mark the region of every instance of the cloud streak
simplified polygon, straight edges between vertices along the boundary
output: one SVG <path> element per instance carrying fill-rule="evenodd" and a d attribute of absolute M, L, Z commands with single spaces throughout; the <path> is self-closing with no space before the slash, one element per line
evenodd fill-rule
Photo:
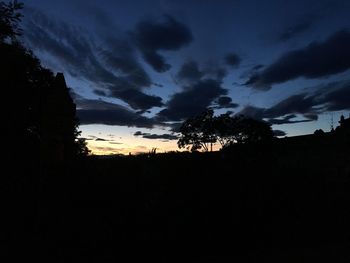
<path fill-rule="evenodd" d="M 154 127 L 157 123 L 152 118 L 148 118 L 140 115 L 122 106 L 110 103 L 100 100 L 92 100 L 80 98 L 76 100 L 77 108 L 77 115 L 82 125 L 93 124 L 118 125 L 123 126 L 145 128 L 150 128 Z"/>
<path fill-rule="evenodd" d="M 269 90 L 272 85 L 281 83 L 301 77 L 312 79 L 324 77 L 346 71 L 350 68 L 350 32 L 347 30 L 343 30 L 337 32 L 324 41 L 322 42 L 313 42 L 304 48 L 288 52 L 283 55 L 273 63 L 261 71 L 253 74 L 245 84 L 246 85 L 255 89 L 262 90 Z"/>
<path fill-rule="evenodd" d="M 171 140 L 177 140 L 178 138 L 178 136 L 177 135 L 169 134 L 159 134 L 143 133 L 140 131 L 138 131 L 134 133 L 134 136 L 138 136 L 137 137 L 141 136 L 143 138 L 150 139 L 154 139 Z"/>
<path fill-rule="evenodd" d="M 161 97 L 146 94 L 141 90 L 151 86 L 152 82 L 148 74 L 140 64 L 135 54 L 136 50 L 132 43 L 127 39 L 109 38 L 107 43 L 102 43 L 102 46 L 98 46 L 92 39 L 88 37 L 79 29 L 68 24 L 49 18 L 38 11 L 33 10 L 29 10 L 26 28 L 24 38 L 29 45 L 42 52 L 45 52 L 56 59 L 59 64 L 64 65 L 65 71 L 74 77 L 87 80 L 91 82 L 98 87 L 97 94 L 105 96 L 111 96 L 122 100 L 129 104 L 133 109 L 140 110 L 145 110 L 155 107 L 163 106 Z"/>
<path fill-rule="evenodd" d="M 290 124 L 314 121 L 318 120 L 318 115 L 330 111 L 350 110 L 350 80 L 343 80 L 345 81 L 332 82 L 326 85 L 317 88 L 316 92 L 310 93 L 303 93 L 290 96 L 269 108 L 260 108 L 248 105 L 242 109 L 239 113 L 256 119 L 267 119 L 272 124 L 278 125 L 281 124 Z M 297 119 L 296 121 L 297 114 L 301 115 L 306 119 Z"/>

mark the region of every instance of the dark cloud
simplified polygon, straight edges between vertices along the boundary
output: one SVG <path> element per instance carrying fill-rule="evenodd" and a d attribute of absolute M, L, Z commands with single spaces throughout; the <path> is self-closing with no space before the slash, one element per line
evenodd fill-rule
<path fill-rule="evenodd" d="M 227 96 L 222 96 L 217 99 L 217 103 L 220 108 L 237 108 L 239 105 L 235 103 L 232 102 L 232 98 L 231 98 Z"/>
<path fill-rule="evenodd" d="M 227 70 L 219 64 L 215 62 L 211 61 L 208 61 L 204 66 L 203 70 L 205 78 L 209 79 L 213 79 L 221 82 L 223 79 L 227 74 Z"/>
<path fill-rule="evenodd" d="M 280 137 L 288 135 L 287 134 L 287 133 L 281 130 L 273 130 L 274 136 Z"/>
<path fill-rule="evenodd" d="M 314 22 L 310 19 L 303 21 L 298 23 L 298 24 L 288 27 L 285 31 L 280 34 L 279 39 L 280 41 L 284 42 L 289 40 L 308 30 L 311 26 L 313 23 Z"/>
<path fill-rule="evenodd" d="M 180 83 L 184 85 L 183 88 L 190 88 L 194 85 L 201 80 L 208 79 L 212 79 L 218 81 L 222 81 L 227 74 L 227 70 L 219 64 L 212 61 L 207 61 L 200 69 L 197 62 L 191 60 L 184 63 L 181 67 L 179 71 L 176 76 L 176 78 Z"/>
<path fill-rule="evenodd" d="M 268 119 L 269 123 L 278 125 L 281 124 L 289 124 L 314 121 L 318 120 L 319 113 L 320 114 L 331 111 L 350 110 L 350 80 L 346 80 L 342 81 L 334 82 L 322 86 L 312 93 L 303 93 L 291 96 L 269 108 L 259 108 L 252 106 L 246 106 L 238 113 L 258 119 Z M 304 117 L 304 119 L 296 119 L 298 114 Z"/>
<path fill-rule="evenodd" d="M 307 47 L 289 52 L 283 55 L 275 62 L 260 72 L 253 75 L 245 84 L 255 89 L 266 90 L 270 89 L 272 84 L 282 83 L 299 77 L 312 78 L 318 78 L 342 72 L 350 68 L 350 32 L 347 30 L 342 30 L 337 32 L 323 42 L 314 42 L 308 45 Z"/>
<path fill-rule="evenodd" d="M 108 140 L 101 138 L 96 138 L 95 141 L 108 141 Z"/>
<path fill-rule="evenodd" d="M 221 87 L 221 82 L 216 80 L 208 79 L 206 80 L 202 80 L 197 83 L 190 88 L 185 88 L 185 90 L 181 92 L 174 94 L 171 98 L 166 104 L 167 108 L 158 113 L 158 117 L 159 117 L 168 121 L 180 121 L 196 115 L 202 112 L 213 103 L 215 99 L 222 95 L 227 95 L 227 90 Z"/>
<path fill-rule="evenodd" d="M 107 93 L 105 91 L 101 90 L 95 90 L 93 91 L 96 95 L 101 96 L 107 96 Z"/>
<path fill-rule="evenodd" d="M 318 118 L 318 116 L 316 115 L 312 115 L 311 118 L 308 118 L 307 115 L 305 115 L 303 116 L 307 119 L 291 120 L 297 117 L 298 116 L 294 114 L 290 114 L 282 118 L 276 118 L 268 119 L 268 123 L 269 123 L 272 125 L 290 124 L 300 123 L 309 122 L 317 120 Z M 316 119 L 315 118 L 314 116 L 316 116 Z"/>
<path fill-rule="evenodd" d="M 178 80 L 182 81 L 185 83 L 191 83 L 199 81 L 204 75 L 204 74 L 205 73 L 200 70 L 198 65 L 197 62 L 190 60 L 192 61 L 185 62 L 181 67 L 179 71 L 176 76 Z"/>
<path fill-rule="evenodd" d="M 77 115 L 82 125 L 87 124 L 95 124 L 118 125 L 122 126 L 135 127 L 152 128 L 156 124 L 154 120 L 140 115 L 126 108 L 119 105 L 110 103 L 100 100 L 91 100 L 79 98 L 81 99 L 76 100 L 77 106 Z"/>
<path fill-rule="evenodd" d="M 171 67 L 159 53 L 159 51 L 172 51 L 177 50 L 189 44 L 193 38 L 191 32 L 187 26 L 177 21 L 169 15 L 165 15 L 161 21 L 149 20 L 138 23 L 135 30 L 131 33 L 146 62 L 153 67 L 153 69 L 159 72 L 165 72 Z"/>
<path fill-rule="evenodd" d="M 157 134 L 143 133 L 140 131 L 138 131 L 134 133 L 134 136 L 142 136 L 142 138 L 151 139 L 155 139 L 172 140 L 177 140 L 178 138 L 178 136 L 171 134 Z"/>
<path fill-rule="evenodd" d="M 318 119 L 317 111 L 314 107 L 318 104 L 317 103 L 314 96 L 308 95 L 305 93 L 303 94 L 293 95 L 287 98 L 276 104 L 270 108 L 260 108 L 252 106 L 246 106 L 238 113 L 244 115 L 257 119 L 268 119 L 268 122 L 272 124 L 288 124 L 304 122 L 314 121 Z M 292 120 L 298 116 L 295 114 L 301 114 L 307 119 L 299 120 Z"/>
<path fill-rule="evenodd" d="M 265 66 L 261 64 L 259 64 L 254 66 L 253 65 L 252 70 L 259 70 L 263 68 Z"/>
<path fill-rule="evenodd" d="M 24 36 L 26 42 L 31 46 L 35 47 L 35 50 L 39 50 L 47 53 L 54 57 L 60 64 L 64 65 L 66 71 L 72 75 L 80 78 L 84 78 L 93 82 L 102 83 L 110 83 L 117 80 L 116 76 L 115 76 L 102 65 L 93 50 L 93 43 L 84 35 L 82 31 L 65 23 L 54 20 L 37 11 L 32 10 L 29 15 Z"/>
<path fill-rule="evenodd" d="M 240 57 L 237 54 L 233 53 L 229 53 L 231 54 L 227 54 L 224 59 L 226 64 L 229 66 L 233 67 L 237 67 L 240 63 L 241 61 Z"/>
<path fill-rule="evenodd" d="M 111 91 L 111 95 L 117 98 L 119 98 L 123 100 L 129 104 L 133 109 L 138 109 L 144 111 L 153 107 L 159 107 L 163 106 L 162 98 L 158 96 L 150 95 L 144 93 L 138 90 L 130 89 L 120 91 L 118 90 Z"/>
<path fill-rule="evenodd" d="M 236 113 L 239 115 L 243 115 L 254 119 L 261 120 L 266 117 L 264 115 L 264 114 L 266 110 L 265 108 L 261 108 L 250 105 L 246 105 L 239 113 Z"/>
<path fill-rule="evenodd" d="M 173 122 L 168 124 L 168 125 L 170 128 L 171 132 L 178 133 L 180 132 L 180 129 L 183 123 L 182 121 L 180 122 Z"/>
<path fill-rule="evenodd" d="M 65 23 L 54 20 L 35 10 L 32 10 L 28 13 L 27 26 L 24 37 L 26 42 L 37 50 L 48 53 L 56 59 L 60 64 L 64 66 L 66 72 L 75 77 L 85 79 L 93 83 L 100 88 L 94 91 L 98 96 L 111 96 L 125 101 L 134 109 L 141 110 L 145 110 L 155 107 L 162 106 L 162 98 L 142 93 L 142 89 L 150 86 L 152 82 L 149 76 L 138 61 L 135 55 L 135 49 L 127 39 L 109 38 L 103 48 L 96 48 L 96 44 L 80 30 Z"/>
<path fill-rule="evenodd" d="M 135 56 L 135 51 L 131 43 L 127 40 L 112 38 L 106 39 L 109 44 L 109 50 L 104 50 L 100 52 L 102 58 L 107 65 L 111 68 L 111 71 L 115 72 L 120 75 L 125 77 L 126 80 L 131 83 L 137 87 L 149 87 L 152 83 L 152 82 L 148 74 L 137 60 Z"/>
<path fill-rule="evenodd" d="M 253 106 L 245 106 L 238 114 L 238 115 L 242 115 L 256 119 L 261 120 L 265 119 L 268 123 L 272 125 L 291 124 L 306 122 L 310 122 L 315 120 L 313 114 L 312 118 L 308 118 L 306 114 L 303 116 L 307 119 L 299 119 L 295 120 L 294 118 L 297 118 L 297 115 L 293 114 L 290 114 L 284 117 L 285 113 L 284 109 L 283 112 L 279 113 L 275 111 L 274 112 L 273 116 L 275 116 L 275 117 L 270 117 L 272 116 L 269 112 L 269 109 L 255 107 Z"/>
<path fill-rule="evenodd" d="M 265 109 L 264 116 L 266 117 L 273 118 L 286 115 L 287 114 L 295 113 L 298 114 L 305 114 L 313 112 L 313 107 L 315 104 L 314 97 L 310 96 L 306 94 L 299 94 L 297 95 L 293 95 L 283 100 L 272 107 L 266 110 Z"/>
<path fill-rule="evenodd" d="M 310 120 L 316 121 L 317 119 L 318 121 L 318 116 L 319 118 L 318 114 L 314 113 L 306 113 L 302 115 L 304 116 L 304 117 Z"/>
<path fill-rule="evenodd" d="M 258 64 L 243 72 L 240 76 L 241 79 L 247 79 L 247 78 L 249 79 L 256 75 L 258 72 L 260 70 L 265 66 L 261 64 Z"/>
<path fill-rule="evenodd" d="M 345 81 L 338 84 L 338 82 L 336 86 L 340 86 L 340 87 L 326 94 L 320 101 L 326 104 L 326 110 L 330 111 L 349 110 L 350 110 L 350 81 Z"/>
<path fill-rule="evenodd" d="M 134 136 L 141 136 L 144 134 L 140 131 L 136 131 L 134 134 Z"/>

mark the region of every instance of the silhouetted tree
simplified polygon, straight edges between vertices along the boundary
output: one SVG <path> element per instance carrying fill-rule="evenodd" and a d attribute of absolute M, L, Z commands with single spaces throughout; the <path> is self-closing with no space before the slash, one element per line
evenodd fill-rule
<path fill-rule="evenodd" d="M 222 148 L 232 144 L 236 142 L 235 139 L 236 130 L 237 128 L 235 124 L 237 119 L 230 116 L 230 113 L 226 113 L 218 116 L 214 118 L 214 121 L 215 133 L 217 137 L 217 140 L 220 144 Z"/>
<path fill-rule="evenodd" d="M 23 8 L 23 4 L 22 3 L 18 3 L 18 1 L 11 1 L 7 3 L 6 3 L 2 1 L 0 3 L 0 41 L 3 42 L 7 39 L 12 41 L 16 41 L 16 37 L 20 35 L 22 30 L 20 29 L 18 24 L 22 16 L 22 15 L 19 11 Z"/>
<path fill-rule="evenodd" d="M 3 120 L 5 134 L 7 146 L 7 152 L 9 156 L 16 155 L 14 156 L 24 155 L 28 158 L 38 158 L 41 147 L 43 134 L 43 128 L 48 118 L 43 118 L 43 114 L 47 103 L 48 93 L 52 90 L 55 80 L 53 73 L 41 65 L 39 60 L 33 55 L 31 51 L 24 47 L 18 39 L 21 32 L 19 24 L 22 16 L 20 10 L 24 5 L 15 1 L 7 3 L 0 1 L 0 69 L 1 67 L 0 81 L 4 98 L 7 102 L 8 107 L 4 109 L 5 114 Z M 73 144 L 71 147 L 75 154 L 86 152 L 86 149 L 79 149 L 79 147 L 85 145 L 82 141 L 77 139 L 77 128 L 74 111 L 72 122 L 71 136 Z"/>
<path fill-rule="evenodd" d="M 212 150 L 212 144 L 216 142 L 216 138 L 213 117 L 214 113 L 212 109 L 209 109 L 204 112 L 198 116 L 189 119 L 184 122 L 181 127 L 180 130 L 181 135 L 178 141 L 178 148 L 184 148 L 186 147 L 192 151 L 197 151 L 201 149 L 207 151 Z"/>
<path fill-rule="evenodd" d="M 346 145 L 350 145 L 350 117 L 346 119 L 346 118 L 342 115 L 339 122 L 339 126 L 335 129 L 334 135 L 338 137 L 338 139 L 342 140 Z"/>
<path fill-rule="evenodd" d="M 92 152 L 88 149 L 87 145 L 87 143 L 85 139 L 86 138 L 78 138 L 76 135 L 75 144 L 75 152 L 76 156 L 80 156 L 81 157 L 89 155 Z M 82 132 L 78 131 L 79 135 Z"/>
<path fill-rule="evenodd" d="M 324 131 L 321 129 L 317 129 L 316 131 L 315 129 L 314 135 L 320 136 L 324 135 Z"/>
<path fill-rule="evenodd" d="M 273 132 L 270 125 L 266 122 L 242 116 L 236 116 L 233 122 L 234 124 L 234 133 L 233 137 L 236 143 L 254 143 L 268 141 L 274 137 Z"/>
<path fill-rule="evenodd" d="M 265 122 L 242 116 L 230 116 L 230 113 L 222 114 L 218 116 L 213 116 L 213 110 L 209 109 L 197 117 L 191 118 L 184 122 L 180 129 L 181 136 L 178 142 L 179 148 L 190 147 L 191 145 L 191 151 L 195 151 L 201 149 L 207 151 L 212 148 L 212 144 L 218 142 L 221 144 L 222 148 L 228 147 L 236 143 L 240 144 L 247 143 L 254 143 L 271 140 L 274 137 L 273 132 L 269 124 Z"/>

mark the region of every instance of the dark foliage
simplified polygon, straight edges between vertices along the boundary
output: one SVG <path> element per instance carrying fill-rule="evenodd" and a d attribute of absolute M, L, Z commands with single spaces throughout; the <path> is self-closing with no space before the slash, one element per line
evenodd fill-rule
<path fill-rule="evenodd" d="M 273 132 L 269 124 L 265 122 L 246 117 L 242 115 L 231 117 L 230 113 L 222 114 L 218 116 L 214 116 L 213 110 L 209 109 L 198 116 L 187 120 L 182 125 L 179 131 L 181 134 L 178 143 L 179 148 L 191 147 L 191 151 L 196 151 L 202 149 L 205 151 L 212 149 L 212 144 L 219 142 L 223 148 L 225 147 L 229 147 L 234 144 L 255 143 L 263 142 L 264 143 L 271 141 L 274 136 Z"/>
<path fill-rule="evenodd" d="M 75 108 L 70 119 L 63 123 L 59 123 L 59 119 L 54 114 L 49 116 L 50 112 L 49 108 L 54 111 L 56 106 L 62 104 L 58 100 L 67 98 L 73 104 L 68 92 L 68 88 L 62 98 L 52 97 L 57 95 L 52 94 L 56 81 L 55 77 L 51 71 L 41 66 L 40 61 L 33 55 L 31 51 L 23 47 L 16 37 L 20 35 L 21 30 L 19 24 L 21 16 L 20 9 L 24 6 L 16 1 L 7 3 L 0 1 L 0 63 L 1 73 L 0 82 L 2 86 L 3 97 L 10 103 L 5 103 L 9 107 L 4 109 L 7 112 L 4 116 L 5 134 L 7 146 L 6 149 L 10 159 L 16 157 L 16 158 L 25 156 L 30 160 L 39 162 L 40 154 L 43 149 L 43 141 L 45 136 L 49 133 L 53 133 L 60 129 L 68 131 L 66 144 L 64 149 L 69 149 L 69 154 L 70 158 L 88 151 L 82 139 L 76 139 L 79 134 L 78 127 L 78 123 L 74 116 Z M 65 112 L 68 109 L 61 109 Z"/>
<path fill-rule="evenodd" d="M 10 40 L 15 41 L 16 37 L 20 35 L 21 34 L 21 30 L 18 25 L 18 23 L 23 15 L 19 12 L 21 8 L 22 10 L 23 4 L 19 3 L 15 0 L 16 1 L 11 1 L 7 3 L 2 1 L 0 3 L 0 41 L 2 42 L 5 40 Z"/>
<path fill-rule="evenodd" d="M 214 119 L 213 114 L 214 114 L 213 110 L 209 109 L 198 116 L 193 118 L 191 118 L 184 122 L 180 128 L 181 135 L 178 141 L 178 148 L 184 148 L 191 145 L 191 151 L 195 151 L 203 149 L 207 152 L 212 144 L 216 142 L 216 138 L 214 126 Z"/>

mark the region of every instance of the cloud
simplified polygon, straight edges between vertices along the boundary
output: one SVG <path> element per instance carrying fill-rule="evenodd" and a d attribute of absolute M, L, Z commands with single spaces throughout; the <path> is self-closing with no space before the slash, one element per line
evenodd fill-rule
<path fill-rule="evenodd" d="M 137 24 L 135 30 L 131 34 L 136 44 L 140 50 L 146 62 L 158 72 L 165 72 L 171 67 L 159 53 L 159 51 L 175 51 L 189 44 L 193 39 L 192 33 L 187 26 L 177 21 L 172 17 L 166 14 L 161 21 L 149 20 L 142 21 Z"/>
<path fill-rule="evenodd" d="M 265 67 L 265 66 L 261 64 L 258 64 L 245 71 L 240 75 L 240 79 L 245 79 L 249 78 L 249 79 L 257 74 L 259 70 L 260 70 Z"/>
<path fill-rule="evenodd" d="M 108 140 L 101 138 L 96 138 L 95 141 L 108 141 Z"/>
<path fill-rule="evenodd" d="M 181 66 L 181 67 L 179 71 L 176 76 L 178 80 L 179 80 L 185 83 L 193 83 L 198 81 L 204 76 L 204 72 L 203 72 L 200 70 L 198 65 L 196 61 L 191 60 L 186 62 Z"/>
<path fill-rule="evenodd" d="M 178 138 L 178 136 L 171 134 L 157 134 L 143 133 L 140 131 L 138 131 L 134 133 L 134 136 L 142 136 L 142 138 L 151 139 L 155 139 L 172 140 L 177 140 Z"/>
<path fill-rule="evenodd" d="M 218 81 L 222 81 L 227 74 L 227 70 L 218 63 L 213 61 L 208 61 L 200 68 L 197 62 L 192 60 L 189 60 L 182 65 L 179 71 L 176 76 L 176 78 L 180 83 L 184 85 L 183 88 L 190 88 L 201 80 L 208 79 L 212 79 Z"/>
<path fill-rule="evenodd" d="M 148 74 L 137 60 L 135 56 L 135 51 L 132 45 L 129 41 L 121 39 L 112 38 L 108 38 L 107 42 L 109 46 L 109 50 L 104 50 L 100 52 L 101 57 L 106 64 L 108 66 L 119 73 L 119 75 L 124 76 L 125 79 L 136 87 L 147 87 L 151 86 L 152 82 L 150 77 Z"/>
<path fill-rule="evenodd" d="M 70 74 L 74 76 L 85 78 L 93 82 L 107 83 L 112 82 L 117 78 L 114 75 L 101 65 L 93 51 L 93 43 L 85 37 L 82 31 L 65 23 L 54 20 L 37 11 L 32 10 L 28 18 L 24 37 L 26 42 L 37 50 L 48 53 L 61 63 Z"/>
<path fill-rule="evenodd" d="M 276 111 L 276 107 L 273 111 L 272 115 L 270 111 L 273 107 L 269 109 L 261 108 L 260 108 L 249 105 L 249 106 L 244 107 L 238 114 L 238 115 L 242 115 L 253 118 L 259 120 L 267 119 L 265 120 L 272 125 L 291 124 L 299 123 L 308 122 L 314 121 L 318 119 L 318 116 L 315 114 L 304 114 L 305 119 L 299 119 L 295 120 L 298 116 L 295 114 L 290 114 L 286 116 L 286 110 L 281 108 L 281 112 Z M 290 112 L 287 113 L 292 113 L 295 111 L 291 108 L 290 107 Z"/>
<path fill-rule="evenodd" d="M 308 95 L 304 93 L 296 95 L 293 95 L 283 100 L 272 107 L 264 111 L 264 116 L 271 118 L 273 118 L 293 113 L 300 114 L 304 114 L 314 112 L 313 106 L 315 105 L 314 97 Z"/>
<path fill-rule="evenodd" d="M 350 110 L 350 82 L 349 80 L 338 83 L 334 83 L 333 85 L 338 87 L 338 88 L 324 95 L 324 97 L 319 101 L 326 104 L 326 110 L 330 111 L 349 110 Z"/>
<path fill-rule="evenodd" d="M 244 115 L 257 119 L 268 119 L 268 122 L 272 124 L 288 124 L 304 122 L 314 121 L 318 119 L 318 112 L 316 108 L 314 108 L 317 104 L 316 99 L 314 96 L 304 93 L 290 96 L 269 108 L 260 108 L 252 106 L 246 106 L 238 113 Z M 297 117 L 296 113 L 297 114 L 301 114 L 307 119 L 299 120 L 291 120 Z"/>
<path fill-rule="evenodd" d="M 47 17 L 39 11 L 31 10 L 28 14 L 27 24 L 24 37 L 26 42 L 37 50 L 47 53 L 56 59 L 66 72 L 75 77 L 87 80 L 91 82 L 99 88 L 94 91 L 98 96 L 111 96 L 123 100 L 136 110 L 145 110 L 155 107 L 162 106 L 162 98 L 146 94 L 141 90 L 152 85 L 152 82 L 149 76 L 137 59 L 135 54 L 136 50 L 132 43 L 127 39 L 113 37 L 101 44 L 104 47 L 98 47 L 94 41 L 81 30 L 70 25 Z"/>
<path fill-rule="evenodd" d="M 257 119 L 268 119 L 269 123 L 277 125 L 282 124 L 289 124 L 314 121 L 318 120 L 319 113 L 320 114 L 331 111 L 350 110 L 350 80 L 345 80 L 341 81 L 333 82 L 317 87 L 316 86 L 316 91 L 308 93 L 303 93 L 290 96 L 269 108 L 260 108 L 249 105 L 244 107 L 238 114 L 242 114 Z M 298 114 L 304 117 L 304 119 L 296 119 Z"/>
<path fill-rule="evenodd" d="M 309 117 L 307 116 L 309 115 L 305 115 L 303 116 L 307 118 L 306 119 L 296 120 L 291 120 L 297 117 L 298 116 L 294 114 L 290 114 L 282 118 L 274 118 L 268 119 L 268 122 L 272 125 L 290 124 L 300 123 L 309 122 L 317 120 L 319 115 L 313 115 Z M 315 117 L 315 116 L 316 116 L 316 120 Z"/>
<path fill-rule="evenodd" d="M 239 113 L 236 114 L 241 115 L 242 115 L 253 118 L 254 119 L 260 120 L 264 118 L 265 118 L 265 114 L 264 116 L 266 110 L 265 108 L 261 108 L 250 105 L 246 105 Z"/>
<path fill-rule="evenodd" d="M 142 116 L 122 106 L 115 104 L 110 103 L 100 100 L 93 100 L 85 99 L 79 98 L 81 99 L 76 100 L 77 108 L 77 115 L 80 121 L 81 125 L 92 124 L 118 125 L 122 126 L 146 128 L 151 128 L 157 124 L 153 119 Z"/>
<path fill-rule="evenodd" d="M 303 33 L 309 29 L 313 23 L 311 19 L 307 19 L 307 20 L 300 22 L 292 26 L 289 26 L 285 31 L 280 34 L 279 39 L 280 41 L 284 42 L 289 40 L 297 36 L 302 33 Z"/>
<path fill-rule="evenodd" d="M 260 72 L 253 74 L 245 84 L 255 89 L 264 90 L 270 89 L 273 84 L 283 83 L 284 82 L 301 77 L 312 79 L 317 78 L 324 77 L 342 72 L 348 70 L 350 67 L 350 32 L 347 30 L 342 30 L 337 32 L 324 41 L 322 42 L 313 42 L 304 48 L 288 52 L 282 56 L 269 66 L 264 69 Z"/>
<path fill-rule="evenodd" d="M 233 53 L 231 53 L 227 54 L 224 58 L 226 66 L 227 65 L 231 67 L 235 68 L 240 64 L 241 60 L 239 56 L 237 54 Z"/>
<path fill-rule="evenodd" d="M 138 90 L 133 89 L 129 89 L 121 90 L 117 89 L 113 90 L 111 87 L 111 95 L 114 97 L 119 98 L 126 102 L 134 109 L 138 109 L 144 111 L 153 107 L 159 107 L 163 106 L 162 98 L 158 96 L 150 95 L 144 93 Z"/>
<path fill-rule="evenodd" d="M 214 102 L 214 100 L 222 95 L 227 95 L 227 90 L 221 87 L 221 82 L 215 80 L 209 79 L 205 79 L 207 80 L 202 80 L 190 87 L 186 87 L 184 91 L 174 94 L 171 98 L 166 104 L 167 108 L 159 112 L 158 115 L 159 118 L 164 119 L 168 121 L 180 121 L 196 115 L 202 112 Z"/>
<path fill-rule="evenodd" d="M 237 108 L 239 105 L 235 103 L 232 102 L 232 98 L 231 98 L 227 96 L 222 96 L 218 98 L 217 101 L 216 101 L 220 109 L 221 108 Z"/>
<path fill-rule="evenodd" d="M 280 137 L 288 135 L 287 134 L 287 133 L 281 130 L 273 130 L 274 136 Z"/>
<path fill-rule="evenodd" d="M 105 91 L 101 90 L 95 90 L 93 91 L 96 95 L 101 96 L 107 96 L 107 93 Z"/>
<path fill-rule="evenodd" d="M 217 81 L 222 81 L 227 74 L 227 70 L 219 65 L 218 65 L 215 63 L 208 63 L 203 70 L 205 74 L 205 77 L 209 79 L 213 79 Z"/>

